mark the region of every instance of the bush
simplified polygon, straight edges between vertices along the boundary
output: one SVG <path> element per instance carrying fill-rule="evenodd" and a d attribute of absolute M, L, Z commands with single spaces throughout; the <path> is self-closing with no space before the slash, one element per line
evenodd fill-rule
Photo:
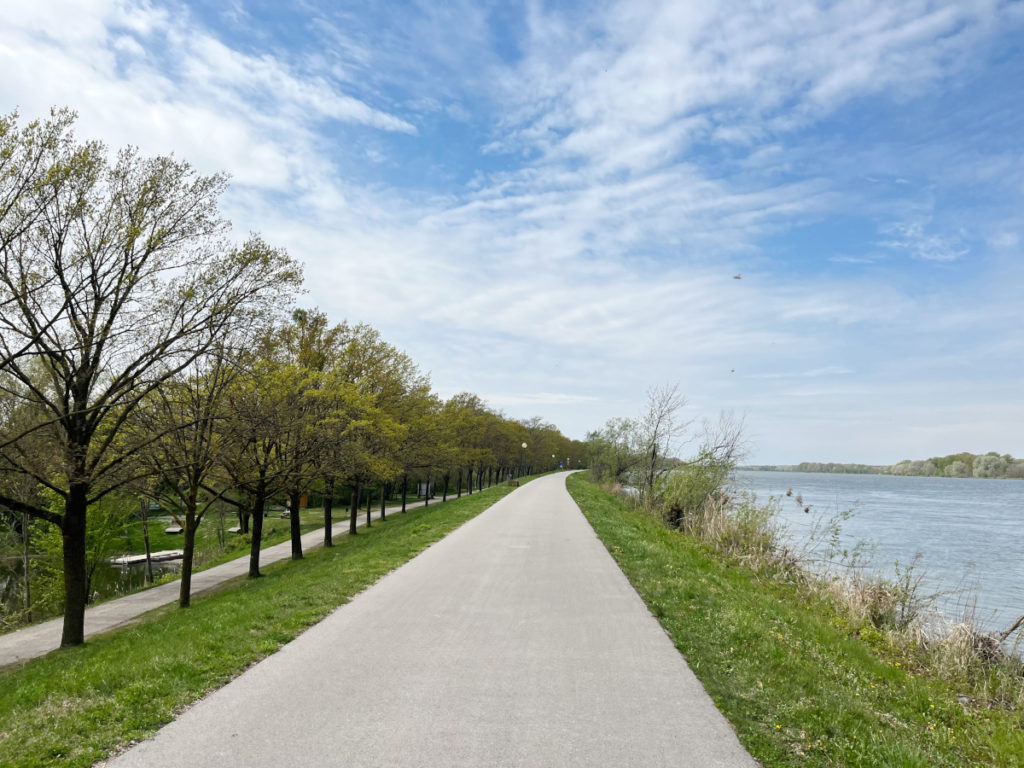
<path fill-rule="evenodd" d="M 709 500 L 713 501 L 721 497 L 731 469 L 730 463 L 717 460 L 710 453 L 702 452 L 697 458 L 670 473 L 658 483 L 655 494 L 657 502 L 662 509 L 666 522 L 674 528 L 684 525 L 686 518 L 700 511 Z"/>

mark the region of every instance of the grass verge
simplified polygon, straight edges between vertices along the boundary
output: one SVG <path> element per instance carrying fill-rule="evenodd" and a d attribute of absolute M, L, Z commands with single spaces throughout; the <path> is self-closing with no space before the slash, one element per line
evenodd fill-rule
<path fill-rule="evenodd" d="M 918 674 L 848 632 L 848 624 L 825 598 L 791 586 L 762 579 L 755 571 L 663 525 L 578 474 L 568 478 L 568 488 L 600 538 L 679 649 L 751 754 L 766 766 L 1024 766 L 1024 725 L 1019 712 L 975 707 L 950 683 Z"/>
<path fill-rule="evenodd" d="M 198 597 L 190 609 L 161 608 L 140 623 L 93 638 L 82 646 L 61 651 L 0 671 L 0 766 L 88 766 L 130 741 L 148 737 L 186 706 L 235 677 L 249 665 L 270 654 L 361 591 L 509 493 L 513 488 L 501 484 L 481 493 L 392 516 L 355 536 L 338 537 L 333 548 L 310 550 L 302 561 L 286 561 L 268 566 L 261 580 L 234 579 L 212 595 Z"/>

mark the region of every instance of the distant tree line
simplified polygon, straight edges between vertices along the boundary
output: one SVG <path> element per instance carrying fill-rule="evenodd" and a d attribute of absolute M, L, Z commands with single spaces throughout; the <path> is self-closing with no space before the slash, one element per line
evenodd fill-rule
<path fill-rule="evenodd" d="M 23 567 L 25 609 L 30 609 L 34 537 L 60 541 L 64 646 L 82 643 L 96 543 L 110 522 L 150 500 L 172 513 L 184 530 L 184 560 L 179 603 L 188 606 L 196 529 L 213 507 L 230 504 L 251 541 L 249 576 L 258 577 L 264 513 L 269 502 L 286 500 L 295 513 L 303 495 L 314 491 L 322 501 L 327 547 L 336 500 L 348 498 L 351 533 L 362 504 L 387 497 L 419 481 L 460 495 L 520 474 L 582 463 L 583 447 L 540 419 L 509 420 L 469 392 L 441 400 L 412 359 L 367 325 L 333 324 L 316 308 L 298 309 L 293 303 L 303 281 L 300 264 L 256 235 L 235 245 L 217 204 L 227 185 L 223 176 L 203 176 L 173 157 L 145 158 L 129 147 L 111 159 L 103 144 L 75 140 L 72 113 L 55 109 L 48 120 L 19 125 L 17 114 L 0 116 L 0 524 Z M 292 558 L 302 558 L 299 514 L 291 514 Z"/>
<path fill-rule="evenodd" d="M 770 471 L 792 471 L 818 473 L 858 474 L 884 474 L 910 476 L 968 478 L 1003 478 L 1024 479 L 1024 459 L 1016 459 L 1012 455 L 993 452 L 985 454 L 973 454 L 965 452 L 922 460 L 905 460 L 892 465 L 873 465 L 824 462 L 805 462 L 795 465 L 761 465 L 745 467 L 745 469 Z"/>

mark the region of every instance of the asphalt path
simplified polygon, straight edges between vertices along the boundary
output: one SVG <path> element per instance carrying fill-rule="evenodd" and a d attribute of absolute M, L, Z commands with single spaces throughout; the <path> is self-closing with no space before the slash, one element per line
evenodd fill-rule
<path fill-rule="evenodd" d="M 180 591 L 180 578 L 160 585 L 95 605 L 86 609 L 84 619 L 85 639 L 133 622 L 145 613 L 178 600 Z M 63 617 L 59 617 L 0 635 L 0 668 L 44 655 L 59 648 L 63 629 Z M 232 579 L 248 574 L 250 555 L 246 555 L 212 568 L 192 573 L 191 594 L 194 599 Z M 291 541 L 287 538 L 284 542 L 261 549 L 260 567 L 291 558 Z M 349 532 L 350 523 L 348 510 L 338 509 L 335 516 L 338 521 L 332 525 L 332 537 L 336 538 Z M 323 545 L 324 528 L 318 528 L 301 536 L 303 552 Z M 385 515 L 398 514 L 401 507 L 386 507 Z M 365 512 L 361 511 L 358 518 L 358 526 L 365 526 Z M 408 510 L 422 506 L 423 501 L 407 503 Z M 371 521 L 379 520 L 379 508 L 372 511 Z"/>
<path fill-rule="evenodd" d="M 213 765 L 219 768 L 277 766 L 721 766 L 756 766 L 680 655 L 602 545 L 566 491 L 564 474 L 543 477 L 523 486 L 379 582 L 283 648 L 191 708 L 155 736 L 107 763 L 115 768 Z"/>

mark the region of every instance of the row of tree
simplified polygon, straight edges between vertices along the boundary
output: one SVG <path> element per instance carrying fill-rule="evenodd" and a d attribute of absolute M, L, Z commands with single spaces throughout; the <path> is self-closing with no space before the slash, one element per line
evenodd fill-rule
<path fill-rule="evenodd" d="M 993 452 L 985 454 L 973 454 L 964 452 L 922 460 L 905 460 L 892 465 L 872 465 L 825 462 L 803 462 L 794 466 L 761 466 L 748 468 L 767 470 L 853 474 L 886 474 L 912 476 L 968 478 L 1024 478 L 1024 459 L 1015 459 L 1012 455 Z"/>
<path fill-rule="evenodd" d="M 539 419 L 520 423 L 506 418 L 469 393 L 441 401 L 412 360 L 365 325 L 331 324 L 319 310 L 291 310 L 302 281 L 301 265 L 257 236 L 233 246 L 217 203 L 227 184 L 222 176 L 204 176 L 172 157 L 146 158 L 127 148 L 111 159 L 103 144 L 75 140 L 72 113 L 55 110 L 48 120 L 19 125 L 16 113 L 0 118 L 0 507 L 9 515 L 44 521 L 61 531 L 64 589 L 63 646 L 82 643 L 88 590 L 85 550 L 90 511 L 112 495 L 127 491 L 147 495 L 175 513 L 186 533 L 180 604 L 188 605 L 195 532 L 206 514 L 219 502 L 236 506 L 242 526 L 251 526 L 250 576 L 258 576 L 263 516 L 268 500 L 285 495 L 296 513 L 303 493 L 316 488 L 324 498 L 325 544 L 330 545 L 332 506 L 338 487 L 352 487 L 351 530 L 364 488 L 423 478 L 457 479 L 470 489 L 531 468 L 548 469 L 582 455 L 582 448 Z M 293 557 L 302 557 L 298 514 L 291 514 Z"/>
<path fill-rule="evenodd" d="M 888 473 L 896 475 L 936 476 L 967 478 L 1024 478 L 1024 460 L 1016 459 L 1008 454 L 1001 455 L 996 452 L 977 455 L 965 452 L 946 456 L 914 461 L 908 460 L 897 463 L 888 468 Z"/>

